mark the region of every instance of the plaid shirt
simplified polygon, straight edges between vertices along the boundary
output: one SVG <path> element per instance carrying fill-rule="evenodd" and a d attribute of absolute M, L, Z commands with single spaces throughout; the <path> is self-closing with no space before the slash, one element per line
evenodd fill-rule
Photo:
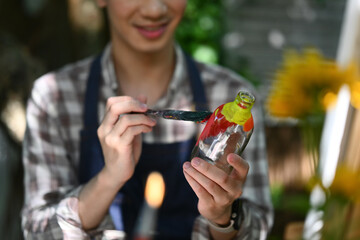
<path fill-rule="evenodd" d="M 78 170 L 80 150 L 80 131 L 83 127 L 83 115 L 84 97 L 89 70 L 93 58 L 89 58 L 67 66 L 58 71 L 46 74 L 36 81 L 27 107 L 27 127 L 23 147 L 23 160 L 25 168 L 25 184 L 26 192 L 25 203 L 22 214 L 22 221 L 25 238 L 30 239 L 86 239 L 93 235 L 101 239 L 101 231 L 105 229 L 114 229 L 110 215 L 106 216 L 98 228 L 87 232 L 83 231 L 78 213 L 78 196 L 83 186 L 78 183 Z M 263 118 L 260 106 L 261 101 L 257 101 L 252 110 L 255 122 L 255 130 L 243 156 L 248 161 L 250 168 L 242 196 L 246 200 L 243 204 L 243 220 L 238 235 L 238 239 L 264 239 L 272 225 L 273 214 L 269 188 Z M 227 102 L 233 101 L 239 90 L 244 89 L 256 94 L 255 89 L 248 83 L 234 73 L 219 66 L 197 63 L 205 88 L 209 109 L 213 110 L 220 105 Z M 166 94 L 152 108 L 193 110 L 192 94 L 185 63 L 185 59 L 180 47 L 176 46 L 176 67 Z M 149 143 L 169 143 L 188 140 L 201 131 L 201 125 L 190 122 L 176 121 L 158 119 L 157 124 L 152 132 L 144 134 L 143 141 Z M 104 115 L 106 100 L 110 97 L 116 95 L 118 86 L 113 63 L 111 57 L 111 45 L 107 45 L 102 58 L 102 80 L 98 105 L 99 109 L 99 122 Z M 207 222 L 200 215 L 195 222 L 191 239 L 210 239 Z"/>

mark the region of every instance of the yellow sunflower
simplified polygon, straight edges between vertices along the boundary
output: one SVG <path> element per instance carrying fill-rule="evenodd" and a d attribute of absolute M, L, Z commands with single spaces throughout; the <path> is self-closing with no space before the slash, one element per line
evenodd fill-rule
<path fill-rule="evenodd" d="M 329 190 L 330 190 L 330 194 L 334 196 L 342 196 L 349 200 L 357 202 L 360 202 L 360 191 L 359 187 L 360 183 L 360 171 L 352 169 L 344 165 L 340 165 L 337 169 L 336 172 L 335 177 Z"/>
<path fill-rule="evenodd" d="M 269 93 L 266 104 L 266 109 L 272 116 L 279 117 L 290 117 L 299 119 L 318 114 L 323 114 L 326 110 L 334 101 L 338 92 L 342 85 L 346 84 L 351 87 L 353 95 L 353 104 L 357 103 L 360 107 L 360 90 L 359 75 L 357 67 L 353 64 L 345 69 L 340 69 L 335 61 L 324 58 L 317 49 L 307 48 L 302 55 L 293 50 L 285 52 L 283 65 L 276 71 L 274 81 Z"/>

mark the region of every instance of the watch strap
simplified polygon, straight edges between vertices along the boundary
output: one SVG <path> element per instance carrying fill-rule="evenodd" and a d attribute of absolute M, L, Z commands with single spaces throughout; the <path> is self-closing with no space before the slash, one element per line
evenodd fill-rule
<path fill-rule="evenodd" d="M 229 233 L 235 231 L 236 229 L 234 227 L 234 221 L 232 220 L 230 220 L 230 224 L 229 225 L 224 227 L 217 224 L 213 223 L 212 222 L 208 220 L 208 223 L 210 227 L 219 232 L 225 233 Z"/>
<path fill-rule="evenodd" d="M 242 202 L 240 198 L 239 198 L 235 200 L 232 205 L 232 209 L 230 218 L 233 222 L 234 220 L 234 229 L 239 230 L 240 228 L 241 223 L 242 219 Z"/>
<path fill-rule="evenodd" d="M 239 230 L 240 228 L 241 223 L 242 219 L 242 203 L 241 199 L 238 198 L 233 202 L 232 207 L 230 219 L 230 224 L 227 226 L 221 226 L 212 222 L 208 220 L 208 223 L 210 227 L 219 232 L 225 233 L 229 233 L 233 231 Z"/>

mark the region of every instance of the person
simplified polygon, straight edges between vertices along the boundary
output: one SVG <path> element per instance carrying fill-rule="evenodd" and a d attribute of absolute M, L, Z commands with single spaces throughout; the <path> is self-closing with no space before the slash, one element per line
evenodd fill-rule
<path fill-rule="evenodd" d="M 109 22 L 111 40 L 102 53 L 69 65 L 57 71 L 49 73 L 36 80 L 27 108 L 27 128 L 24 144 L 24 161 L 26 195 L 22 218 L 25 239 L 79 239 L 100 238 L 104 229 L 115 229 L 124 230 L 130 240 L 136 233 L 136 223 L 139 216 L 139 210 L 144 200 L 144 186 L 147 175 L 154 170 L 160 172 L 164 176 L 166 191 L 164 201 L 159 210 L 155 239 L 264 239 L 271 228 L 273 214 L 270 196 L 263 121 L 259 103 L 254 106 L 255 131 L 243 155 L 248 161 L 235 154 L 229 154 L 227 160 L 234 168 L 230 176 L 200 158 L 190 159 L 191 150 L 201 129 L 201 124 L 189 122 L 151 118 L 142 113 L 150 109 L 213 110 L 220 105 L 233 100 L 240 88 L 255 93 L 255 89 L 247 82 L 232 71 L 219 66 L 196 62 L 183 51 L 174 38 L 174 33 L 182 17 L 187 4 L 187 0 L 97 0 L 98 6 L 106 8 Z"/>

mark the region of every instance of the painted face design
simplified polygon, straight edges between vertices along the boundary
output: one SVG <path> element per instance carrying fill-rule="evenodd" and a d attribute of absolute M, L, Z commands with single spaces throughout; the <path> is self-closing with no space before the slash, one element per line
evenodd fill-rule
<path fill-rule="evenodd" d="M 195 157 L 199 157 L 218 167 L 227 173 L 231 172 L 232 168 L 228 163 L 226 158 L 229 153 L 236 153 L 240 155 L 246 146 L 252 134 L 254 126 L 253 117 L 251 113 L 251 109 L 255 99 L 252 95 L 245 92 L 240 92 L 236 98 L 235 101 L 224 104 L 218 107 L 213 113 L 209 119 L 200 136 L 192 152 L 191 158 Z"/>
<path fill-rule="evenodd" d="M 243 130 L 247 132 L 253 129 L 254 125 L 253 118 L 250 109 L 246 108 L 240 105 L 234 106 L 235 102 L 229 102 L 231 103 L 224 104 L 218 107 L 210 117 L 198 140 L 203 140 L 209 137 L 214 137 L 221 133 L 224 133 L 228 128 L 233 126 L 238 125 L 242 126 Z M 230 112 L 237 108 L 238 113 Z"/>

